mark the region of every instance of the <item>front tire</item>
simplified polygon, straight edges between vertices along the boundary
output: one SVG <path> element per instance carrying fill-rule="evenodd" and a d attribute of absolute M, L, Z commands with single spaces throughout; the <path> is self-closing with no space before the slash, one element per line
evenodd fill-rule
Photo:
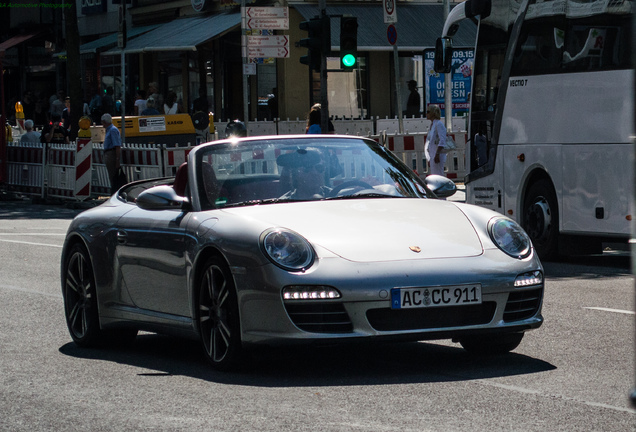
<path fill-rule="evenodd" d="M 78 243 L 72 247 L 65 264 L 62 284 L 66 321 L 72 339 L 80 347 L 91 347 L 96 345 L 102 337 L 99 322 L 95 281 L 91 263 L 86 247 Z"/>
<path fill-rule="evenodd" d="M 533 245 L 539 256 L 543 260 L 552 260 L 558 257 L 559 251 L 559 215 L 556 194 L 550 181 L 546 179 L 541 179 L 529 187 L 524 201 L 523 214 L 523 227 L 532 240 Z"/>
<path fill-rule="evenodd" d="M 518 347 L 525 333 L 510 333 L 508 334 L 476 335 L 460 339 L 459 341 L 463 348 L 471 354 L 482 355 L 498 355 L 507 353 Z"/>
<path fill-rule="evenodd" d="M 229 268 L 221 258 L 216 256 L 208 259 L 204 267 L 204 271 L 200 279 L 197 308 L 197 320 L 203 348 L 206 359 L 218 370 L 228 370 L 236 368 L 242 356 L 239 316 L 237 294 Z"/>

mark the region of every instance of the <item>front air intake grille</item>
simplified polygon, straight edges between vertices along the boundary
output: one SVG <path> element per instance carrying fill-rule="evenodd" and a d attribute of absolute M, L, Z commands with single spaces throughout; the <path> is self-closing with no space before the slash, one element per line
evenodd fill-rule
<path fill-rule="evenodd" d="M 315 333 L 351 333 L 353 330 L 353 325 L 342 303 L 330 302 L 293 303 L 289 302 L 284 305 L 290 318 L 295 325 L 302 330 Z"/>
<path fill-rule="evenodd" d="M 508 299 L 504 313 L 504 322 L 512 322 L 530 318 L 538 312 L 541 302 L 543 292 L 543 288 L 537 288 L 539 289 L 522 290 L 511 292 Z"/>
<path fill-rule="evenodd" d="M 388 308 L 367 310 L 367 318 L 371 326 L 378 331 L 395 331 L 444 328 L 486 324 L 492 321 L 496 308 L 496 302 L 485 302 L 479 305 L 406 309 L 395 310 Z"/>

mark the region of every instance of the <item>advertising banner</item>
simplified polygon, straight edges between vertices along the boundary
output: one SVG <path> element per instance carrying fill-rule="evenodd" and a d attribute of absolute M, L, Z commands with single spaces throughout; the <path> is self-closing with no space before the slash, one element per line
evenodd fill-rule
<path fill-rule="evenodd" d="M 462 115 L 468 112 L 469 108 L 469 100 L 474 62 L 474 49 L 453 49 L 452 72 L 452 93 L 453 115 Z M 433 104 L 437 104 L 441 109 L 443 118 L 445 114 L 445 74 L 440 74 L 434 71 L 434 50 L 424 50 L 425 90 L 426 90 L 425 99 L 426 105 Z"/>

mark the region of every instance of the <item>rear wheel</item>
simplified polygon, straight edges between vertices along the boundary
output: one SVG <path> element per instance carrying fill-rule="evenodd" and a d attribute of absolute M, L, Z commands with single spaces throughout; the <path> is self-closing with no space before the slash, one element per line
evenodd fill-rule
<path fill-rule="evenodd" d="M 556 194 L 550 181 L 546 179 L 541 179 L 528 188 L 523 209 L 523 227 L 529 235 L 538 254 L 541 259 L 546 260 L 555 259 L 558 255 L 559 225 L 559 217 Z"/>
<path fill-rule="evenodd" d="M 216 369 L 223 370 L 233 369 L 237 366 L 242 354 L 239 317 L 237 295 L 229 269 L 223 260 L 218 257 L 210 257 L 205 265 L 204 271 L 200 280 L 199 287 L 197 310 L 197 319 L 205 357 Z"/>
<path fill-rule="evenodd" d="M 463 348 L 471 354 L 486 355 L 506 354 L 518 347 L 525 333 L 510 333 L 508 334 L 476 335 L 460 339 L 459 341 Z"/>

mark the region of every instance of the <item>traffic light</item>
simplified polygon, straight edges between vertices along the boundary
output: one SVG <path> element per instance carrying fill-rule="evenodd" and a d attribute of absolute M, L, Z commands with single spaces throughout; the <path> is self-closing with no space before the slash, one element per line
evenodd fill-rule
<path fill-rule="evenodd" d="M 300 62 L 307 65 L 312 69 L 318 72 L 321 68 L 321 60 L 323 55 L 328 55 L 331 47 L 330 20 L 328 16 L 324 16 L 321 18 L 315 17 L 308 21 L 304 21 L 299 24 L 300 29 L 308 32 L 308 37 L 300 40 L 298 46 L 304 47 L 308 48 L 308 53 L 300 58 Z"/>
<path fill-rule="evenodd" d="M 357 33 L 358 25 L 356 17 L 341 17 L 340 36 L 340 67 L 345 71 L 351 71 L 357 68 L 357 61 L 358 57 L 357 48 Z"/>

